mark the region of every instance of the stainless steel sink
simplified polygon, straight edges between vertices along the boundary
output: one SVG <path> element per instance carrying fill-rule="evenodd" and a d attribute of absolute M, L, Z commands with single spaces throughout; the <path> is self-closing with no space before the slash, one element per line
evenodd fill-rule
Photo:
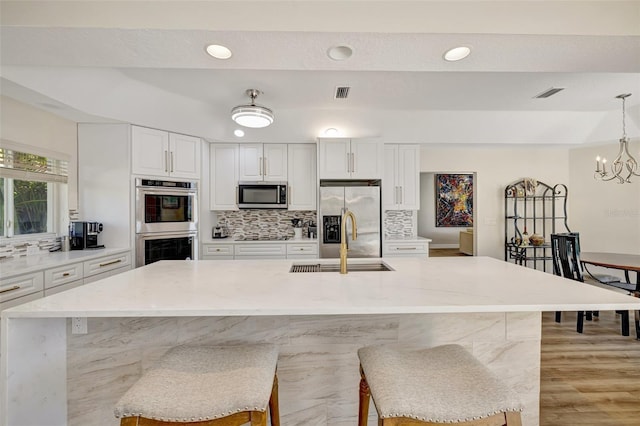
<path fill-rule="evenodd" d="M 340 264 L 293 264 L 289 272 L 292 273 L 325 272 L 340 272 Z M 347 268 L 348 272 L 372 272 L 392 271 L 394 270 L 385 263 L 380 261 L 375 262 L 359 263 L 348 263 Z"/>

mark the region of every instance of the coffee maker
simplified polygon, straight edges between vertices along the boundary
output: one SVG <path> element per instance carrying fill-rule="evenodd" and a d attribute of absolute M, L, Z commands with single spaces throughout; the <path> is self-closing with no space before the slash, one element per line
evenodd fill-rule
<path fill-rule="evenodd" d="M 100 245 L 98 241 L 98 235 L 103 229 L 103 224 L 98 222 L 74 221 L 69 223 L 69 228 L 70 250 L 79 250 L 97 248 L 104 248 L 104 245 Z"/>

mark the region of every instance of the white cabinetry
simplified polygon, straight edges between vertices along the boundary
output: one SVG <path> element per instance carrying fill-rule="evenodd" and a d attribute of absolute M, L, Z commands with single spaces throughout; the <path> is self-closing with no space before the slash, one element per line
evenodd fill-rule
<path fill-rule="evenodd" d="M 286 243 L 237 243 L 234 248 L 234 259 L 286 259 Z"/>
<path fill-rule="evenodd" d="M 200 179 L 200 163 L 201 139 L 196 137 L 171 133 L 165 131 L 136 126 L 132 126 L 132 170 L 134 174 L 181 178 Z"/>
<path fill-rule="evenodd" d="M 420 206 L 419 174 L 420 164 L 420 147 L 417 145 L 384 145 L 384 176 L 382 182 L 382 202 L 384 210 L 418 210 Z"/>
<path fill-rule="evenodd" d="M 131 251 L 112 255 L 90 260 L 84 262 L 83 267 L 84 276 L 85 278 L 106 272 L 123 268 L 130 269 L 131 263 Z"/>
<path fill-rule="evenodd" d="M 377 179 L 382 178 L 382 144 L 377 141 L 339 138 L 320 138 L 318 145 L 320 170 L 319 175 L 320 179 Z"/>
<path fill-rule="evenodd" d="M 316 144 L 288 144 L 288 168 L 289 183 L 288 194 L 289 210 L 316 210 L 317 200 L 316 149 Z"/>
<path fill-rule="evenodd" d="M 238 159 L 238 144 L 210 144 L 210 210 L 238 210 L 237 201 L 237 187 L 239 178 Z"/>
<path fill-rule="evenodd" d="M 383 257 L 421 257 L 425 258 L 429 256 L 429 242 L 432 240 L 426 239 L 421 239 L 417 240 L 411 240 L 383 241 Z"/>
<path fill-rule="evenodd" d="M 287 244 L 287 259 L 297 259 L 318 258 L 318 243 L 310 242 L 302 242 L 298 243 L 291 243 Z"/>
<path fill-rule="evenodd" d="M 44 280 L 42 271 L 35 272 L 16 276 L 2 280 L 0 284 L 0 302 L 4 302 L 34 293 L 40 292 L 41 293 L 44 288 Z"/>
<path fill-rule="evenodd" d="M 215 244 L 203 244 L 202 257 L 203 260 L 234 260 L 234 244 Z"/>
<path fill-rule="evenodd" d="M 287 181 L 287 144 L 240 144 L 239 149 L 239 181 Z"/>

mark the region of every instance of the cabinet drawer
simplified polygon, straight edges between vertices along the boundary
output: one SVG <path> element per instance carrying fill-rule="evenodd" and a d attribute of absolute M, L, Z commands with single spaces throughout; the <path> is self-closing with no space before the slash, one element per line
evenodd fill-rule
<path fill-rule="evenodd" d="M 216 244 L 214 245 L 203 245 L 203 256 L 216 257 L 226 257 L 230 256 L 233 257 L 234 252 L 233 245 L 229 244 L 221 245 Z"/>
<path fill-rule="evenodd" d="M 428 255 L 428 251 L 427 244 L 423 243 L 389 243 L 384 245 L 383 250 L 384 251 L 383 256 L 417 256 L 421 257 L 424 255 Z"/>
<path fill-rule="evenodd" d="M 84 262 L 84 277 L 88 277 L 97 274 L 131 265 L 131 252 L 125 252 L 125 253 L 108 256 Z"/>
<path fill-rule="evenodd" d="M 83 267 L 82 263 L 75 263 L 77 264 L 66 265 L 55 268 L 44 270 L 44 288 L 47 289 L 73 281 L 83 279 Z"/>
<path fill-rule="evenodd" d="M 298 255 L 318 255 L 318 244 L 314 243 L 292 243 L 287 245 L 287 256 Z"/>
<path fill-rule="evenodd" d="M 266 258 L 286 258 L 286 244 L 236 244 L 234 248 L 234 254 L 236 258 L 251 258 L 255 259 Z"/>
<path fill-rule="evenodd" d="M 0 284 L 0 302 L 2 302 L 10 300 L 36 292 L 41 292 L 44 288 L 44 280 L 42 271 L 34 272 L 35 273 L 26 274 L 2 280 Z"/>

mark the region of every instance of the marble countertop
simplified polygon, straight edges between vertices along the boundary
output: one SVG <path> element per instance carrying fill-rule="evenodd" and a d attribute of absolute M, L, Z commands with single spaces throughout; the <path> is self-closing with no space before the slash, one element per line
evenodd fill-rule
<path fill-rule="evenodd" d="M 291 274 L 289 270 L 292 264 L 337 263 L 335 259 L 320 259 L 308 261 L 282 260 L 177 261 L 161 261 L 3 311 L 2 317 L 41 317 L 224 316 L 319 315 L 388 314 L 471 312 L 517 312 L 589 310 L 640 309 L 640 299 L 574 281 L 488 257 L 443 257 L 439 258 L 387 258 L 382 260 L 395 270 L 384 272 L 352 272 L 346 275 L 330 272 Z M 375 259 L 350 259 L 349 263 L 371 262 Z"/>
<path fill-rule="evenodd" d="M 5 279 L 13 276 L 65 265 L 119 253 L 130 250 L 127 248 L 101 248 L 99 249 L 76 250 L 64 252 L 59 251 L 50 253 L 27 256 L 23 256 L 16 258 L 9 258 L 0 260 L 0 279 Z"/>

